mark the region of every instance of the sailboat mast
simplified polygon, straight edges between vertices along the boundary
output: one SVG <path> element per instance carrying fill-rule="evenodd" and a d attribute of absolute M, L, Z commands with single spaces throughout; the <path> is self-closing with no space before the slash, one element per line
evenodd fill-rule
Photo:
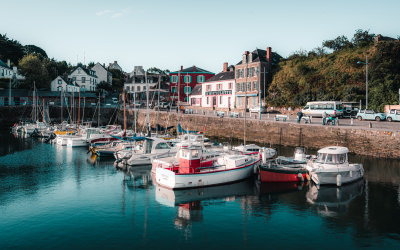
<path fill-rule="evenodd" d="M 60 98 L 61 104 L 61 118 L 60 123 L 64 122 L 63 121 L 63 89 L 61 88 Z"/>
<path fill-rule="evenodd" d="M 147 110 L 146 108 L 147 114 L 147 122 L 148 132 L 151 133 L 150 125 L 149 114 L 149 85 L 147 79 L 147 72 L 145 72 L 145 76 L 146 88 L 146 96 Z"/>
<path fill-rule="evenodd" d="M 125 101 L 125 87 L 123 90 L 123 100 L 124 114 L 124 134 L 126 137 L 126 116 Z"/>
<path fill-rule="evenodd" d="M 158 98 L 157 103 L 158 107 L 157 114 L 156 131 L 156 134 L 158 134 L 158 129 L 159 117 L 159 113 L 160 105 L 159 107 L 160 99 L 160 76 L 159 74 L 158 81 Z"/>
<path fill-rule="evenodd" d="M 244 78 L 246 79 L 245 82 L 245 96 L 244 100 L 245 102 L 244 119 L 244 145 L 246 145 L 246 121 L 247 105 L 247 84 L 248 86 L 247 81 L 248 71 L 247 54 L 246 57 L 246 65 L 245 72 L 244 72 L 246 77 Z"/>
<path fill-rule="evenodd" d="M 98 113 L 98 127 L 100 127 L 100 110 L 101 106 L 100 99 L 100 91 L 99 94 L 99 99 L 98 104 L 99 108 Z"/>
<path fill-rule="evenodd" d="M 133 96 L 134 110 L 135 120 L 134 118 L 134 122 L 135 136 L 137 132 L 136 124 L 136 120 L 138 109 L 136 107 L 136 88 L 133 84 L 133 91 L 134 89 Z"/>
<path fill-rule="evenodd" d="M 178 119 L 178 125 L 180 121 L 180 73 L 181 73 L 179 70 L 178 75 L 178 107 L 177 111 L 178 113 L 178 117 L 177 121 Z"/>
<path fill-rule="evenodd" d="M 78 128 L 79 130 L 80 118 L 80 87 L 79 89 L 79 93 L 78 108 Z"/>

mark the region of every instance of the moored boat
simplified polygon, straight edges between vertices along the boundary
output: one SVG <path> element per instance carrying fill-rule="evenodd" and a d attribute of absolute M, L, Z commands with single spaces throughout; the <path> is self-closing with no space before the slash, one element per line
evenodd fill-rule
<path fill-rule="evenodd" d="M 261 182 L 297 182 L 304 181 L 308 179 L 308 170 L 305 168 L 307 163 L 306 158 L 305 152 L 303 148 L 296 148 L 294 158 L 286 157 L 279 157 L 273 160 L 267 161 L 266 156 L 266 151 L 261 150 L 262 159 L 262 163 L 259 168 L 259 175 Z"/>
<path fill-rule="evenodd" d="M 190 188 L 216 185 L 238 181 L 250 177 L 254 172 L 260 161 L 246 155 L 224 155 L 220 157 L 209 166 L 201 167 L 200 161 L 202 154 L 202 148 L 198 146 L 193 146 L 186 148 L 182 148 L 178 151 L 180 152 L 179 164 L 170 168 L 156 168 L 156 181 L 158 184 L 171 189 Z"/>
<path fill-rule="evenodd" d="M 349 183 L 357 180 L 363 178 L 364 174 L 363 164 L 349 164 L 348 159 L 348 154 L 349 150 L 345 147 L 335 146 L 330 146 L 319 150 L 318 155 L 316 160 L 311 162 L 307 165 L 307 169 L 309 170 L 311 178 L 314 183 L 318 185 L 329 184 L 333 184 L 339 186 L 343 184 Z"/>

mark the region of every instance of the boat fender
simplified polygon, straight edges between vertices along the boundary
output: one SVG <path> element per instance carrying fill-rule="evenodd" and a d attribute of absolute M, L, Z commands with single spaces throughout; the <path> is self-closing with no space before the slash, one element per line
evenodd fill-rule
<path fill-rule="evenodd" d="M 307 172 L 305 175 L 307 181 L 310 181 L 311 179 L 309 174 Z"/>
<path fill-rule="evenodd" d="M 350 170 L 349 174 L 352 179 L 352 171 Z"/>
<path fill-rule="evenodd" d="M 337 175 L 337 179 L 336 182 L 338 183 L 336 183 L 339 188 L 342 184 L 342 177 L 339 173 L 339 175 Z"/>
<path fill-rule="evenodd" d="M 298 177 L 299 181 L 303 182 L 304 180 L 303 175 L 300 173 L 298 173 Z"/>

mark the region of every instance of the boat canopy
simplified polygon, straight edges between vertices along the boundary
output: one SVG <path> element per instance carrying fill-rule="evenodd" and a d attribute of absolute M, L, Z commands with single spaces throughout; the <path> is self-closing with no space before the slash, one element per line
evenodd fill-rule
<path fill-rule="evenodd" d="M 318 151 L 319 154 L 347 154 L 349 151 L 347 147 L 335 146 L 331 146 L 323 148 Z"/>

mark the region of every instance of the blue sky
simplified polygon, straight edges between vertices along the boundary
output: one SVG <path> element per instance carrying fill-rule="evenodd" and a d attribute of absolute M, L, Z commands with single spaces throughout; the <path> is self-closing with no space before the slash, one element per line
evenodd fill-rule
<path fill-rule="evenodd" d="M 148 1 L 125 0 L 99 1 L 18 0 L 18 1 L 1 1 L 2 17 L 0 24 L 0 33 L 19 41 L 24 45 L 33 44 L 43 48 L 49 56 L 59 60 L 65 60 L 74 65 L 79 61 L 108 63 L 117 60 L 124 70 L 130 72 L 136 64 L 146 68 L 155 66 L 163 69 L 178 70 L 182 64 L 185 68 L 194 65 L 216 73 L 221 71 L 223 63 L 236 64 L 245 50 L 270 47 L 284 57 L 300 49 L 309 51 L 321 45 L 324 40 L 332 39 L 340 35 L 346 35 L 350 40 L 356 29 L 369 29 L 371 33 L 380 34 L 397 38 L 400 34 L 400 16 L 397 12 L 400 8 L 400 1 L 390 0 L 375 1 L 365 0 L 307 1 L 285 0 L 274 1 L 266 0 L 227 1 L 223 0 L 212 0 L 192 1 L 188 0 Z"/>

